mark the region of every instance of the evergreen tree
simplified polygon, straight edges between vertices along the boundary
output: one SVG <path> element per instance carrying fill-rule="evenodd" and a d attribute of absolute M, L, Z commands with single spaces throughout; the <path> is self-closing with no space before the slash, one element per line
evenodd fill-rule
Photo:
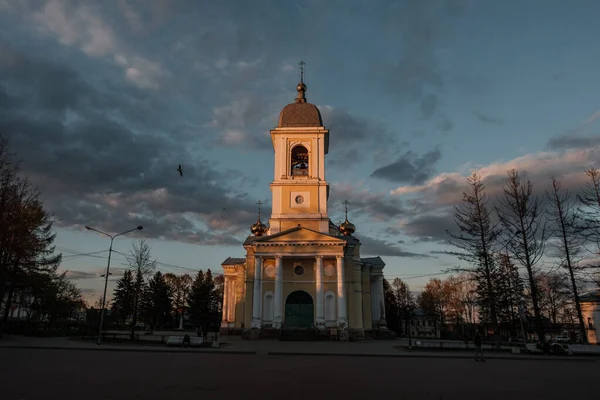
<path fill-rule="evenodd" d="M 52 230 L 53 221 L 39 198 L 40 193 L 27 178 L 19 175 L 19 168 L 8 148 L 6 141 L 0 135 L 0 300 L 4 300 L 4 313 L 0 321 L 0 335 L 7 319 L 16 291 L 21 291 L 26 288 L 30 288 L 42 278 L 51 280 L 57 277 L 56 272 L 62 258 L 62 254 L 54 255 L 54 244 L 55 235 Z"/>
<path fill-rule="evenodd" d="M 467 179 L 469 191 L 463 193 L 463 200 L 461 204 L 455 207 L 454 219 L 459 231 L 458 235 L 447 232 L 454 239 L 450 243 L 463 251 L 456 256 L 468 262 L 474 267 L 473 273 L 478 284 L 477 290 L 482 317 L 491 322 L 493 328 L 496 335 L 496 346 L 500 347 L 500 337 L 498 333 L 497 303 L 494 287 L 496 274 L 493 250 L 499 234 L 496 225 L 492 223 L 490 210 L 488 206 L 488 198 L 485 192 L 485 187 L 481 180 L 481 176 L 475 173 Z"/>
<path fill-rule="evenodd" d="M 112 309 L 120 320 L 123 325 L 126 323 L 127 319 L 133 315 L 135 296 L 136 291 L 132 270 L 126 270 L 122 278 L 117 281 L 117 286 L 113 294 Z"/>
<path fill-rule="evenodd" d="M 195 325 L 202 326 L 204 330 L 208 325 L 216 319 L 215 314 L 219 313 L 219 301 L 218 297 L 219 293 L 212 276 L 212 272 L 209 268 L 204 274 L 201 269 L 198 273 L 192 285 L 190 296 L 188 300 L 189 309 L 192 320 Z"/>
<path fill-rule="evenodd" d="M 215 275 L 214 280 L 215 289 L 214 291 L 217 304 L 216 310 L 221 313 L 223 312 L 222 308 L 223 304 L 224 288 L 225 278 L 223 274 L 220 274 L 216 276 Z"/>
<path fill-rule="evenodd" d="M 498 310 L 500 301 L 498 297 L 501 295 L 498 292 L 500 275 L 498 267 L 498 261 L 492 252 L 488 261 L 487 268 L 475 268 L 472 272 L 476 285 L 475 292 L 477 296 L 476 302 L 480 321 L 484 323 L 493 323 L 491 308 L 493 304 L 496 314 L 496 321 L 500 322 L 500 311 Z"/>
<path fill-rule="evenodd" d="M 168 323 L 172 321 L 172 317 L 171 313 L 172 309 L 171 300 L 171 295 L 170 290 L 161 272 L 157 271 L 153 277 L 151 278 L 142 295 L 142 314 L 147 322 L 154 327 L 163 327 Z"/>
<path fill-rule="evenodd" d="M 207 313 L 215 313 L 219 311 L 219 302 L 217 297 L 217 293 L 215 283 L 210 268 L 205 272 L 203 290 L 202 292 L 205 305 L 205 309 Z"/>
<path fill-rule="evenodd" d="M 508 326 L 512 335 L 516 334 L 519 324 L 520 315 L 519 308 L 523 301 L 524 286 L 517 267 L 511 260 L 509 254 L 498 254 L 497 258 L 498 266 L 498 276 L 496 288 L 498 295 L 498 313 L 499 321 Z"/>
<path fill-rule="evenodd" d="M 399 333 L 401 329 L 400 323 L 401 319 L 398 302 L 395 294 L 388 280 L 384 278 L 383 280 L 384 298 L 386 319 L 387 321 L 388 327 L 394 331 Z"/>
<path fill-rule="evenodd" d="M 204 280 L 204 274 L 202 270 L 199 270 L 192 284 L 190 294 L 188 300 L 188 304 L 190 315 L 192 321 L 195 325 L 199 325 L 202 317 L 204 300 L 203 296 Z"/>

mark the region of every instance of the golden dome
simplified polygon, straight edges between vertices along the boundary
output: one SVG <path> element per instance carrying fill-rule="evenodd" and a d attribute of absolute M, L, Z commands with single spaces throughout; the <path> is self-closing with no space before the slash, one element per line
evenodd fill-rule
<path fill-rule="evenodd" d="M 350 222 L 346 219 L 341 225 L 340 223 L 339 229 L 340 233 L 345 236 L 351 236 L 355 231 L 355 225 Z"/>
<path fill-rule="evenodd" d="M 307 88 L 303 82 L 300 82 L 297 86 L 298 95 L 294 102 L 284 107 L 280 114 L 278 127 L 314 127 L 323 126 L 321 114 L 316 106 L 307 102 L 305 95 Z"/>
<path fill-rule="evenodd" d="M 251 233 L 255 235 L 256 236 L 260 236 L 264 235 L 267 231 L 268 229 L 269 228 L 258 219 L 256 223 L 251 226 Z"/>

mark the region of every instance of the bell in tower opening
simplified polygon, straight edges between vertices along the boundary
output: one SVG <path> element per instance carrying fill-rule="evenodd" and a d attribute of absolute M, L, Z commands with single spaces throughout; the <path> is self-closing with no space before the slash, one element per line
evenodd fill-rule
<path fill-rule="evenodd" d="M 307 149 L 303 146 L 297 146 L 292 149 L 291 166 L 291 176 L 308 176 L 308 153 Z"/>

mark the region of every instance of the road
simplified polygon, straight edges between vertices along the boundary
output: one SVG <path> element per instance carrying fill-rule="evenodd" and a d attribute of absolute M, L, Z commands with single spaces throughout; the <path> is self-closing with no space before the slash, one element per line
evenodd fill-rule
<path fill-rule="evenodd" d="M 463 359 L 312 356 L 284 356 L 184 353 L 129 352 L 109 351 L 18 349 L 0 348 L 0 398 L 7 400 L 54 399 L 218 399 L 263 398 L 308 399 L 359 398 L 362 394 L 365 399 L 388 395 L 395 400 L 408 399 L 471 399 L 476 398 L 490 400 L 592 398 L 598 395 L 596 382 L 600 374 L 600 361 L 589 362 L 516 360 L 489 360 L 485 364 Z"/>

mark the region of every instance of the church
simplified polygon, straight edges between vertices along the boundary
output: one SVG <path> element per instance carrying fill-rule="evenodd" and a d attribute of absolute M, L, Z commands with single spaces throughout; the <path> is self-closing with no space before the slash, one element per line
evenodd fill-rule
<path fill-rule="evenodd" d="M 305 99 L 307 88 L 302 79 L 297 87 L 297 98 L 281 110 L 277 127 L 270 132 L 274 153 L 274 177 L 271 184 L 272 210 L 267 225 L 262 222 L 259 207 L 258 220 L 250 228 L 251 235 L 242 243 L 246 254 L 244 258 L 228 258 L 221 264 L 224 271 L 224 290 L 221 332 L 225 334 L 243 334 L 248 337 L 280 337 L 286 332 L 293 330 L 313 331 L 321 337 L 334 336 L 342 340 L 389 335 L 386 327 L 383 284 L 383 269 L 385 265 L 380 257 L 360 258 L 360 242 L 354 235 L 355 227 L 348 219 L 347 203 L 345 221 L 337 227 L 328 217 L 329 184 L 326 178 L 325 158 L 329 149 L 329 132 L 324 126 L 319 109 Z"/>

